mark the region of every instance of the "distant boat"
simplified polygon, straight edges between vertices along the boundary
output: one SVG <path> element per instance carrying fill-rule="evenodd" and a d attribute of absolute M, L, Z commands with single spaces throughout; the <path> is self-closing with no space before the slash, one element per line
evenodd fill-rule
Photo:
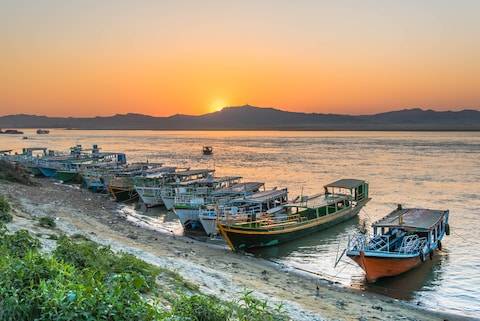
<path fill-rule="evenodd" d="M 23 136 L 22 138 L 23 140 L 27 140 L 28 138 L 28 136 Z"/>
<path fill-rule="evenodd" d="M 49 130 L 43 129 L 39 129 L 35 132 L 40 135 L 43 134 L 49 134 L 50 132 Z"/>
<path fill-rule="evenodd" d="M 21 131 L 20 131 L 13 129 L 8 129 L 4 131 L 0 130 L 0 134 L 13 134 L 21 135 L 25 134 Z"/>
<path fill-rule="evenodd" d="M 423 264 L 428 256 L 431 260 L 436 249 L 441 250 L 443 237 L 450 234 L 450 228 L 448 222 L 449 210 L 436 210 L 416 208 L 403 209 L 400 204 L 397 209 L 373 224 L 373 237 L 369 238 L 363 234 L 359 234 L 350 239 L 346 254 L 364 270 L 368 282 L 374 282 L 379 278 L 399 275 Z"/>
<path fill-rule="evenodd" d="M 211 146 L 203 146 L 203 151 L 202 149 L 203 155 L 212 155 L 213 153 L 213 147 Z"/>

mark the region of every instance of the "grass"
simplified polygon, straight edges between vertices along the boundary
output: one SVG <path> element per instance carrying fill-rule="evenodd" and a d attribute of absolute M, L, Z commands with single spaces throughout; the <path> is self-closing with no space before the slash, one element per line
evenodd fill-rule
<path fill-rule="evenodd" d="M 0 225 L 0 292 L 0 321 L 15 320 L 58 320 L 104 320 L 119 321 L 128 320 L 153 321 L 288 321 L 281 307 L 270 309 L 267 302 L 255 299 L 248 291 L 237 301 L 226 301 L 200 293 L 198 287 L 185 280 L 176 272 L 156 267 L 126 253 L 115 253 L 109 248 L 84 239 L 74 239 L 63 236 L 59 237 L 55 251 L 50 255 L 39 252 L 40 242 L 26 231 L 19 231 L 10 235 L 4 225 Z"/>
<path fill-rule="evenodd" d="M 10 215 L 11 207 L 8 201 L 5 197 L 0 195 L 0 222 L 7 223 L 11 222 L 13 218 L 11 214 Z"/>
<path fill-rule="evenodd" d="M 50 217 L 42 217 L 40 218 L 39 219 L 39 225 L 45 228 L 54 228 L 56 227 L 56 223 L 54 218 Z"/>

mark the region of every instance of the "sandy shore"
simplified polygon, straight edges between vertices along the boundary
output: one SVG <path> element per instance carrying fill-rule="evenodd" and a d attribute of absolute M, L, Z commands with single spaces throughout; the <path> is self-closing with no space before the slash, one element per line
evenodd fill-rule
<path fill-rule="evenodd" d="M 311 275 L 303 274 L 261 259 L 231 252 L 223 247 L 196 241 L 186 237 L 176 236 L 167 231 L 161 232 L 144 228 L 127 219 L 119 210 L 120 206 L 105 195 L 95 194 L 77 187 L 65 185 L 46 180 L 38 180 L 41 186 L 29 186 L 0 182 L 0 194 L 6 195 L 14 205 L 14 222 L 9 225 L 11 229 L 26 228 L 38 234 L 50 232 L 35 225 L 32 219 L 36 217 L 49 216 L 57 218 L 57 228 L 68 234 L 80 233 L 101 244 L 110 245 L 113 249 L 129 252 L 153 264 L 177 271 L 186 279 L 199 285 L 202 292 L 215 295 L 221 298 L 235 298 L 244 291 L 252 289 L 257 297 L 267 299 L 273 303 L 282 304 L 294 320 L 467 320 L 467 318 L 424 310 L 409 304 L 381 296 L 339 286 Z M 52 241 L 44 240 L 44 246 L 53 246 Z"/>

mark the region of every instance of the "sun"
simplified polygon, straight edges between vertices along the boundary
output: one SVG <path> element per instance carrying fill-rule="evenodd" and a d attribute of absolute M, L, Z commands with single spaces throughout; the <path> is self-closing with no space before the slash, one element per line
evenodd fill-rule
<path fill-rule="evenodd" d="M 227 104 L 226 100 L 220 98 L 212 101 L 209 106 L 209 111 L 212 112 L 217 112 L 222 110 L 223 108 L 223 107 L 227 106 Z"/>

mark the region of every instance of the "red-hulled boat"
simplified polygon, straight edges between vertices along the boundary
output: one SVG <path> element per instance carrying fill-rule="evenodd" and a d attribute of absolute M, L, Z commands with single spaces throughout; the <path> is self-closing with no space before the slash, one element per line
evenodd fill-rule
<path fill-rule="evenodd" d="M 378 279 L 384 277 L 395 276 L 408 271 L 423 263 L 428 257 L 432 258 L 435 251 L 442 248 L 441 241 L 445 234 L 449 236 L 448 210 L 436 210 L 412 208 L 404 210 L 399 204 L 398 208 L 372 225 L 374 233 L 371 238 L 363 234 L 359 234 L 350 239 L 346 254 L 365 271 L 367 282 L 374 282 Z"/>

